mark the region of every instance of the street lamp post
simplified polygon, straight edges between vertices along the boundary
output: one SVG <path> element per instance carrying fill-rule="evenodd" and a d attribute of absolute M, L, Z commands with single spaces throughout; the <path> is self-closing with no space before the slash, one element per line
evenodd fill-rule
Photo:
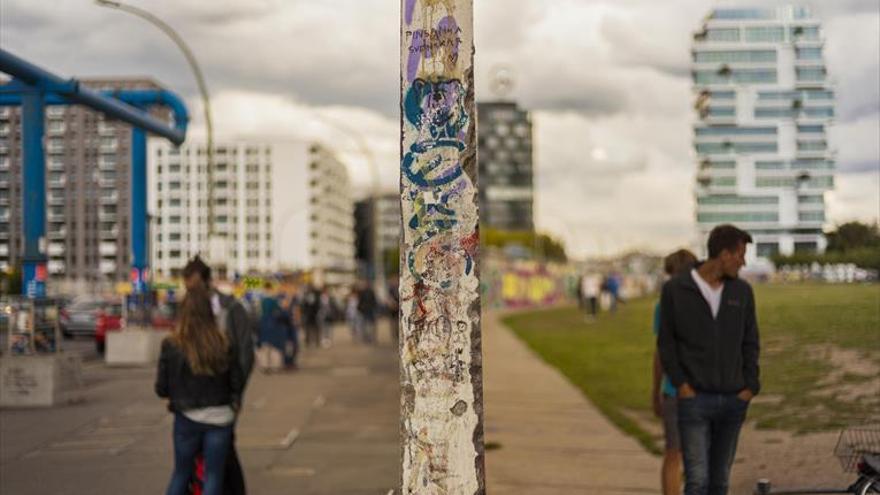
<path fill-rule="evenodd" d="M 157 27 L 173 41 L 183 53 L 195 77 L 203 104 L 207 138 L 207 163 L 206 167 L 207 177 L 207 208 L 208 246 L 212 245 L 214 236 L 213 165 L 213 128 L 209 94 L 202 71 L 193 53 L 179 34 L 169 25 L 154 15 L 142 9 L 111 0 L 94 0 L 97 5 L 122 11 L 132 14 L 145 20 Z"/>

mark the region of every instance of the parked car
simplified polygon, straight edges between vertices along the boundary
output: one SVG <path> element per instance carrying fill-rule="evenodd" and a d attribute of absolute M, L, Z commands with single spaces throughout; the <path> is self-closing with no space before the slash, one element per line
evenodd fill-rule
<path fill-rule="evenodd" d="M 111 331 L 121 330 L 125 325 L 122 313 L 122 305 L 119 303 L 109 303 L 102 306 L 97 313 L 94 338 L 97 352 L 101 353 L 105 352 L 107 333 Z"/>
<path fill-rule="evenodd" d="M 163 330 L 172 330 L 176 324 L 177 314 L 177 305 L 174 303 L 162 303 L 152 311 L 151 324 L 153 328 Z"/>
<path fill-rule="evenodd" d="M 72 303 L 61 311 L 60 320 L 62 332 L 65 337 L 82 336 L 80 335 L 90 336 L 94 335 L 96 326 L 97 314 L 104 304 L 101 300 L 82 299 Z"/>

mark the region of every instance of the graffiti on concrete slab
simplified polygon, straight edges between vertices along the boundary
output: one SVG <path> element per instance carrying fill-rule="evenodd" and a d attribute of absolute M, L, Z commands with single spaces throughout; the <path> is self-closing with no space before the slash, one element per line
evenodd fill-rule
<path fill-rule="evenodd" d="M 402 0 L 401 73 L 401 206 L 403 229 L 401 252 L 401 294 L 402 466 L 402 494 L 484 494 L 482 431 L 482 370 L 479 330 L 480 319 L 478 253 L 479 244 L 472 53 L 472 0 Z"/>

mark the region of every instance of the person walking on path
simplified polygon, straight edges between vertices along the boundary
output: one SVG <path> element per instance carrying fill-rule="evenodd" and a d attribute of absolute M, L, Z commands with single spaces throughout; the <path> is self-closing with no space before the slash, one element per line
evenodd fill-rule
<path fill-rule="evenodd" d="M 295 287 L 293 291 L 289 296 L 284 306 L 284 308 L 290 323 L 286 337 L 287 337 L 284 353 L 284 362 L 285 368 L 291 370 L 297 368 L 297 357 L 299 353 L 299 332 L 302 320 L 297 290 Z"/>
<path fill-rule="evenodd" d="M 239 367 L 235 365 L 235 356 L 226 334 L 219 329 L 211 304 L 210 292 L 201 288 L 187 291 L 179 322 L 173 334 L 163 341 L 158 367 L 155 389 L 158 396 L 169 400 L 169 410 L 174 413 L 173 441 L 174 447 L 174 469 L 166 495 L 186 495 L 194 471 L 196 456 L 201 452 L 204 458 L 204 495 L 219 495 L 223 492 L 227 458 L 232 446 L 233 423 L 240 406 L 245 379 Z"/>
<path fill-rule="evenodd" d="M 366 343 L 376 343 L 376 320 L 378 309 L 378 302 L 374 291 L 369 282 L 361 282 L 361 288 L 358 295 L 358 310 L 361 315 L 362 320 L 363 338 Z"/>
<path fill-rule="evenodd" d="M 302 309 L 305 331 L 305 343 L 306 347 L 312 346 L 316 347 L 320 346 L 321 331 L 320 322 L 321 313 L 320 308 L 321 303 L 320 298 L 320 294 L 315 287 L 309 285 L 302 300 Z"/>
<path fill-rule="evenodd" d="M 261 370 L 265 372 L 281 370 L 286 346 L 292 326 L 288 314 L 282 310 L 277 298 L 268 292 L 261 300 L 261 310 L 260 327 L 258 343 L 259 363 Z"/>
<path fill-rule="evenodd" d="M 362 319 L 358 309 L 358 297 L 356 288 L 352 288 L 346 298 L 346 306 L 345 310 L 346 320 L 349 326 L 353 343 L 363 341 L 362 334 Z"/>
<path fill-rule="evenodd" d="M 735 455 L 738 437 L 751 399 L 760 392 L 759 371 L 759 335 L 752 286 L 737 277 L 740 269 L 745 265 L 746 245 L 753 241 L 750 235 L 732 225 L 719 225 L 711 231 L 708 241 L 708 260 L 689 271 L 673 278 L 664 284 L 661 299 L 658 347 L 663 370 L 677 390 L 678 421 L 685 472 L 685 495 L 724 495 L 728 492 L 730 472 Z"/>
<path fill-rule="evenodd" d="M 661 480 L 663 495 L 681 495 L 682 462 L 677 409 L 676 390 L 663 373 L 658 352 L 655 350 L 653 359 L 652 402 L 654 414 L 662 420 L 665 442 L 665 447 L 661 472 Z M 664 271 L 668 277 L 672 277 L 690 269 L 697 261 L 696 256 L 688 250 L 681 249 L 667 256 L 664 260 Z M 653 325 L 654 336 L 658 336 L 660 325 L 660 301 L 655 306 Z"/>
<path fill-rule="evenodd" d="M 243 378 L 242 397 L 254 363 L 254 336 L 251 321 L 243 306 L 234 297 L 221 293 L 212 287 L 211 268 L 196 255 L 184 268 L 182 273 L 187 291 L 200 290 L 208 291 L 214 316 L 221 331 L 225 333 L 234 358 L 231 364 Z M 232 442 L 226 465 L 224 495 L 243 495 L 247 494 L 243 471 L 235 447 L 235 433 L 233 424 Z"/>
<path fill-rule="evenodd" d="M 594 273 L 588 273 L 582 277 L 579 285 L 579 289 L 583 300 L 583 305 L 586 312 L 586 316 L 588 321 L 594 320 L 598 313 L 598 300 L 601 290 L 601 281 L 599 276 Z"/>
<path fill-rule="evenodd" d="M 392 341 L 395 345 L 399 344 L 400 322 L 400 305 L 399 282 L 398 278 L 393 278 L 388 287 L 388 311 L 390 322 L 390 329 L 389 329 Z"/>

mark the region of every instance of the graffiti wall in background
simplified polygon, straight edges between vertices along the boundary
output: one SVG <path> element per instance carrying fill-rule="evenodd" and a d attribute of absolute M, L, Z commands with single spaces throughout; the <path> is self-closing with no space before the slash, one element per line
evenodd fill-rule
<path fill-rule="evenodd" d="M 484 302 L 489 308 L 520 308 L 539 307 L 575 301 L 578 276 L 576 269 L 568 265 L 550 264 L 524 260 L 507 260 L 499 258 L 489 258 L 485 260 L 482 273 L 483 279 L 482 283 Z"/>

